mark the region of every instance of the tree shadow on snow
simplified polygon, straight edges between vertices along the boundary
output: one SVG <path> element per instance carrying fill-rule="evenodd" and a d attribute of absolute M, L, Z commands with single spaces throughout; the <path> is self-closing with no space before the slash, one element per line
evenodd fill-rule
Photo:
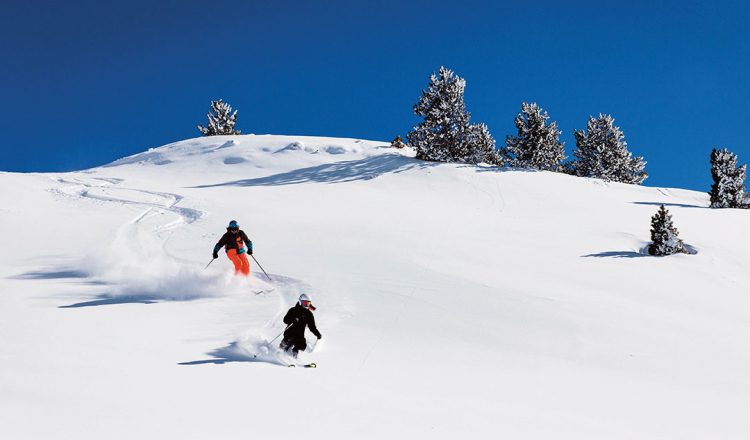
<path fill-rule="evenodd" d="M 90 274 L 84 271 L 65 267 L 59 267 L 57 268 L 53 268 L 31 271 L 7 277 L 7 279 L 18 280 L 69 280 L 74 281 L 80 284 L 89 285 L 102 285 L 107 284 L 100 281 L 90 278 Z"/>
<path fill-rule="evenodd" d="M 88 276 L 85 272 L 76 270 L 61 270 L 43 270 L 26 272 L 21 274 L 8 277 L 9 279 L 26 280 L 58 279 L 70 279 L 85 278 Z"/>
<path fill-rule="evenodd" d="M 60 308 L 76 308 L 122 304 L 151 304 L 159 302 L 161 300 L 153 296 L 125 296 L 119 297 L 103 294 L 96 296 L 96 299 L 57 307 Z"/>
<path fill-rule="evenodd" d="M 631 251 L 610 251 L 593 254 L 584 255 L 581 257 L 616 258 L 637 258 L 642 257 L 663 258 L 666 256 L 656 256 L 649 254 L 649 245 L 646 245 L 641 248 L 639 252 Z M 686 243 L 683 243 L 686 252 L 674 254 L 675 255 L 683 254 L 690 255 L 694 255 L 698 254 L 698 249 L 693 246 Z"/>
<path fill-rule="evenodd" d="M 547 172 L 544 170 L 540 170 L 529 168 L 514 167 L 494 166 L 479 166 L 472 164 L 463 164 L 467 167 L 475 168 L 477 173 L 506 173 L 510 172 L 519 173 L 540 173 Z"/>
<path fill-rule="evenodd" d="M 606 252 L 602 252 L 593 254 L 583 255 L 582 257 L 615 258 L 629 258 L 648 257 L 649 255 L 638 252 L 630 251 L 608 251 Z"/>
<path fill-rule="evenodd" d="M 7 277 L 7 279 L 22 280 L 61 280 L 65 279 L 74 280 L 82 280 L 88 278 L 90 276 L 87 272 L 69 268 L 51 268 L 46 270 L 41 270 L 31 271 L 20 274 Z M 101 285 L 105 283 L 91 279 L 86 280 L 88 281 L 81 281 L 82 284 L 97 285 Z"/>
<path fill-rule="evenodd" d="M 58 306 L 58 308 L 75 308 L 95 306 L 132 303 L 151 304 L 159 301 L 159 298 L 152 296 L 145 295 L 125 296 L 118 297 L 105 294 L 101 294 L 96 296 L 93 300 L 76 303 L 68 305 Z M 72 269 L 58 269 L 31 271 L 8 277 L 8 279 L 23 280 L 60 280 L 64 279 L 79 280 L 87 279 L 90 275 L 84 271 Z M 89 279 L 85 281 L 80 281 L 81 284 L 98 285 L 103 285 L 107 283 L 95 280 Z"/>
<path fill-rule="evenodd" d="M 387 154 L 358 160 L 346 161 L 309 167 L 259 178 L 247 179 L 214 184 L 195 186 L 191 188 L 206 188 L 226 186 L 240 186 L 244 187 L 259 186 L 275 186 L 290 185 L 310 182 L 325 183 L 337 183 L 361 180 L 370 180 L 388 173 L 398 173 L 413 169 L 419 169 L 437 165 L 439 163 L 422 161 L 396 154 Z"/>
<path fill-rule="evenodd" d="M 699 208 L 708 209 L 708 206 L 703 206 L 687 204 L 672 203 L 656 202 L 631 202 L 634 204 L 640 205 L 659 206 L 663 205 L 666 207 L 672 207 L 693 208 Z"/>

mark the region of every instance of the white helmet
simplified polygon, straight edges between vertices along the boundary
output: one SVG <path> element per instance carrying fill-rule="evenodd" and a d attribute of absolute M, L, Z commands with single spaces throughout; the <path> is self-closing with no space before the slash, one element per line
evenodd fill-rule
<path fill-rule="evenodd" d="M 298 302 L 299 305 L 305 308 L 313 311 L 317 309 L 312 305 L 311 299 L 309 295 L 303 293 L 303 294 L 300 295 Z"/>

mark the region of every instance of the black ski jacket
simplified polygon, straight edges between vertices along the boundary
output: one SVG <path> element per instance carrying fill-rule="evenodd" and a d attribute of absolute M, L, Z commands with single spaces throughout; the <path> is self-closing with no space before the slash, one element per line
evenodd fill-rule
<path fill-rule="evenodd" d="M 246 245 L 249 253 L 252 254 L 252 243 L 247 236 L 244 231 L 240 230 L 235 234 L 229 231 L 226 232 L 217 243 L 214 248 L 214 252 L 218 252 L 221 247 L 225 247 L 225 251 L 228 251 L 230 249 L 235 249 L 239 251 L 243 246 L 243 241 Z"/>
<path fill-rule="evenodd" d="M 292 341 L 300 340 L 304 340 L 304 333 L 306 325 L 314 335 L 320 339 L 321 335 L 316 326 L 313 312 L 303 307 L 298 303 L 288 311 L 282 321 L 286 324 L 292 324 L 289 328 L 284 331 L 284 339 Z"/>

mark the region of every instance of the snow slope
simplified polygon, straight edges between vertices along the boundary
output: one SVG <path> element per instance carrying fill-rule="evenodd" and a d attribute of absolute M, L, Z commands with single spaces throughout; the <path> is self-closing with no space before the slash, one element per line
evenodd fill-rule
<path fill-rule="evenodd" d="M 747 439 L 750 434 L 750 354 L 746 348 L 750 332 L 750 250 L 744 233 L 750 211 L 707 209 L 706 194 L 676 189 L 640 187 L 542 172 L 504 171 L 486 167 L 421 162 L 382 143 L 349 139 L 249 135 L 192 139 L 149 150 L 99 168 L 71 173 L 39 174 L 0 173 L 0 226 L 3 232 L 0 259 L 0 439 L 201 438 L 227 435 L 320 438 L 380 438 L 391 435 L 438 438 L 597 439 Z M 318 369 L 286 368 L 267 343 L 284 329 L 280 319 L 300 292 L 312 293 L 323 340 L 301 359 L 318 362 Z M 254 263 L 251 281 L 235 280 L 224 256 L 203 270 L 228 220 L 236 218 L 254 241 L 257 258 L 274 280 L 268 283 Z M 651 216 L 662 202 L 670 209 L 682 238 L 699 253 L 658 258 L 643 255 Z"/>

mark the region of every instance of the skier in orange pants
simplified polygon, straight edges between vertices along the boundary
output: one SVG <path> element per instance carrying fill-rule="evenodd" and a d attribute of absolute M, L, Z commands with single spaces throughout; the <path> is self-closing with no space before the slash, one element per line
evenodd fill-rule
<path fill-rule="evenodd" d="M 235 275 L 250 276 L 250 265 L 247 256 L 248 252 L 251 256 L 253 253 L 252 241 L 250 241 L 244 231 L 240 230 L 237 221 L 231 220 L 227 228 L 227 231 L 216 244 L 213 251 L 213 259 L 218 258 L 218 250 L 224 246 L 228 258 L 231 260 L 235 267 Z"/>

